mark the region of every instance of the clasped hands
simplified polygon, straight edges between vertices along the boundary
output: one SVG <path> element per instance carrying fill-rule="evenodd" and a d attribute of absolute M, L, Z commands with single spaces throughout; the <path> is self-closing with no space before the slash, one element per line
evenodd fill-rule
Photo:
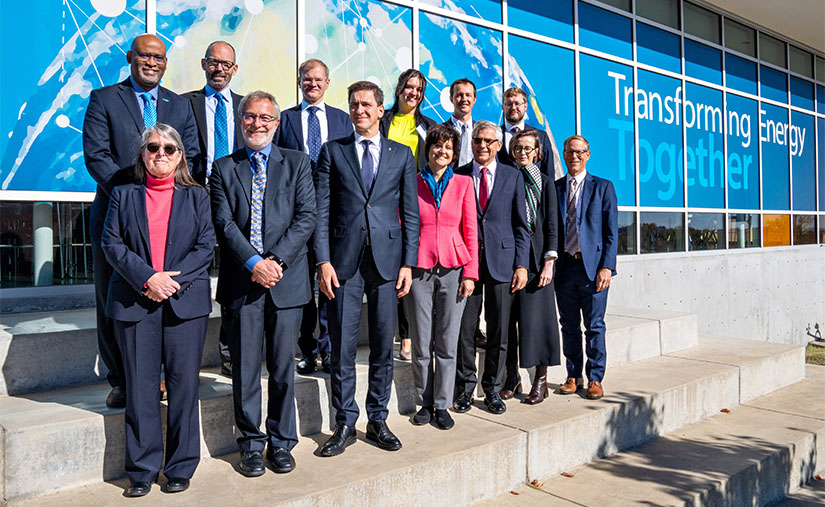
<path fill-rule="evenodd" d="M 180 289 L 180 284 L 171 278 L 180 275 L 180 271 L 155 272 L 147 281 L 145 285 L 146 289 L 144 295 L 154 302 L 161 302 L 167 299 Z"/>
<path fill-rule="evenodd" d="M 260 261 L 253 267 L 251 280 L 259 284 L 265 288 L 270 288 L 283 278 L 283 268 L 274 260 L 266 258 Z"/>

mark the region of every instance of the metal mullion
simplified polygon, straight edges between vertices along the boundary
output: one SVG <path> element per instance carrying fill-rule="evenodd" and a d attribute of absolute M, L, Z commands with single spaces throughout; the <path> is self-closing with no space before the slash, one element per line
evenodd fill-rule
<path fill-rule="evenodd" d="M 509 60 L 509 38 L 508 15 L 507 16 L 508 5 L 507 0 L 501 0 L 501 16 L 503 29 L 502 34 L 502 94 L 509 86 L 509 69 L 510 65 Z M 502 109 L 503 107 L 503 96 L 502 98 Z M 502 125 L 504 122 L 504 118 L 502 118 Z"/>
<path fill-rule="evenodd" d="M 415 2 L 412 8 L 412 67 L 418 70 L 420 62 L 420 10 L 417 2 Z"/>

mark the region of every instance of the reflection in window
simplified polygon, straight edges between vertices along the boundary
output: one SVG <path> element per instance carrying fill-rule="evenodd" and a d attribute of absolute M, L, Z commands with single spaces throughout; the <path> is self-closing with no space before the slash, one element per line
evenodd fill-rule
<path fill-rule="evenodd" d="M 825 215 L 820 215 L 819 218 L 819 243 L 823 245 L 825 245 Z"/>
<path fill-rule="evenodd" d="M 632 254 L 636 254 L 636 216 L 635 212 L 618 212 L 618 255 Z"/>
<path fill-rule="evenodd" d="M 789 66 L 790 70 L 799 74 L 813 78 L 813 55 L 807 52 L 793 46 L 790 46 L 789 51 Z"/>
<path fill-rule="evenodd" d="M 684 214 L 673 212 L 640 212 L 641 230 L 640 234 L 641 244 L 641 253 L 685 252 L 684 237 Z"/>
<path fill-rule="evenodd" d="M 717 44 L 721 44 L 720 23 L 720 16 L 713 12 L 688 2 L 683 3 L 685 21 L 684 32 L 691 34 Z"/>
<path fill-rule="evenodd" d="M 783 68 L 786 67 L 786 53 L 784 42 L 764 33 L 760 32 L 759 39 L 760 59 L 767 62 Z"/>
<path fill-rule="evenodd" d="M 756 214 L 733 213 L 729 215 L 729 235 L 728 242 L 729 248 L 751 248 L 760 246 L 760 238 L 761 234 L 760 223 L 760 216 Z"/>
<path fill-rule="evenodd" d="M 755 35 L 755 30 L 739 23 L 726 18 L 725 21 L 725 47 L 732 50 L 754 57 L 756 56 Z"/>
<path fill-rule="evenodd" d="M 720 213 L 688 213 L 688 228 L 689 250 L 692 251 L 725 249 L 725 223 L 724 214 Z"/>
<path fill-rule="evenodd" d="M 817 55 L 815 60 L 816 74 L 816 78 L 818 81 L 825 82 L 825 59 Z"/>
<path fill-rule="evenodd" d="M 777 215 L 763 214 L 764 226 L 764 239 L 763 246 L 767 247 L 782 246 L 787 246 L 791 244 L 790 232 L 790 215 Z"/>
<path fill-rule="evenodd" d="M 501 5 L 500 0 L 421 0 L 421 3 L 427 4 L 446 9 L 460 12 L 467 15 L 498 23 L 501 23 Z"/>
<path fill-rule="evenodd" d="M 817 244 L 817 232 L 816 215 L 793 215 L 793 241 L 794 245 Z"/>
<path fill-rule="evenodd" d="M 636 14 L 675 29 L 680 29 L 679 16 L 679 6 L 677 0 L 636 0 Z"/>

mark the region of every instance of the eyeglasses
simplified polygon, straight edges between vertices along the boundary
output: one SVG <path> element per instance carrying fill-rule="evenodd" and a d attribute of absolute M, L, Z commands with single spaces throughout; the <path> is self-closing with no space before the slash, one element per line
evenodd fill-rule
<path fill-rule="evenodd" d="M 206 61 L 208 67 L 213 69 L 219 66 L 225 71 L 230 70 L 235 64 L 235 62 L 220 60 L 211 58 L 207 58 Z"/>
<path fill-rule="evenodd" d="M 166 144 L 162 145 L 162 147 L 160 143 L 149 143 L 146 147 L 146 149 L 149 153 L 154 154 L 158 152 L 162 148 L 165 155 L 171 156 L 177 152 L 180 148 L 173 144 Z"/>
<path fill-rule="evenodd" d="M 537 148 L 528 146 L 524 146 L 518 145 L 513 148 L 513 152 L 516 153 L 522 153 L 522 152 L 529 155 L 531 153 L 536 150 L 537 150 Z"/>
<path fill-rule="evenodd" d="M 265 125 L 271 124 L 273 122 L 278 118 L 270 115 L 259 115 L 252 113 L 243 113 L 241 116 L 244 122 L 249 123 L 253 123 L 257 120 L 260 120 L 261 123 Z"/>
<path fill-rule="evenodd" d="M 586 149 L 584 150 L 564 150 L 564 154 L 565 153 L 571 156 L 576 156 L 580 158 L 585 154 L 589 152 L 590 151 Z"/>
<path fill-rule="evenodd" d="M 488 147 L 492 146 L 495 143 L 499 140 L 495 138 L 489 139 L 475 137 L 475 138 L 472 139 L 473 144 L 478 145 L 480 145 L 484 144 Z"/>
<path fill-rule="evenodd" d="M 507 107 L 514 108 L 519 108 L 525 106 L 526 106 L 526 102 L 520 101 L 516 101 L 518 102 L 506 102 L 503 104 Z"/>
<path fill-rule="evenodd" d="M 166 62 L 166 55 L 151 54 L 138 52 L 135 54 L 138 60 L 145 62 L 152 60 L 157 64 L 162 64 Z"/>

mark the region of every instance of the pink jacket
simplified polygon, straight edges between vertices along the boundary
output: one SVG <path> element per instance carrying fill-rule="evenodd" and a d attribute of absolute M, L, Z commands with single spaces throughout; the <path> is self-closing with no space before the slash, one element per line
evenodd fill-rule
<path fill-rule="evenodd" d="M 477 227 L 477 208 L 473 181 L 471 177 L 455 174 L 450 180 L 442 197 L 440 209 L 436 209 L 435 201 L 427 184 L 421 176 L 417 177 L 420 218 L 419 225 L 420 235 L 418 255 L 418 268 L 429 269 L 438 264 L 447 268 L 465 267 L 461 276 L 478 281 L 479 274 L 479 251 Z"/>

